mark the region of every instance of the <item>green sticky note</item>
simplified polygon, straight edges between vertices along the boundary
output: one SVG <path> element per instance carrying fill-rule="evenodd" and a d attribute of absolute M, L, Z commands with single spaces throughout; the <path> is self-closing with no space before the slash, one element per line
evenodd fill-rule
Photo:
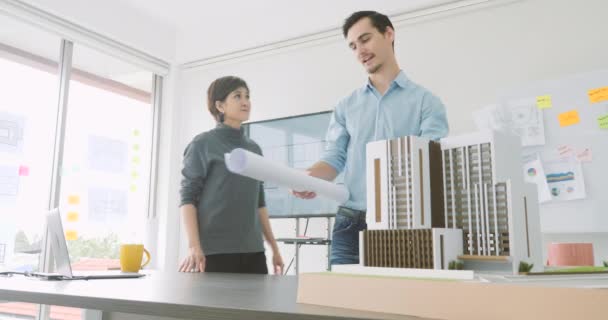
<path fill-rule="evenodd" d="M 544 109 L 551 108 L 552 106 L 552 99 L 550 95 L 545 95 L 543 96 L 538 96 L 536 99 L 537 103 L 537 107 L 540 109 Z"/>
<path fill-rule="evenodd" d="M 140 135 L 140 131 L 136 129 L 134 130 L 133 131 L 133 136 L 139 136 Z"/>
<path fill-rule="evenodd" d="M 599 127 L 602 129 L 608 129 L 608 114 L 601 116 L 597 119 Z"/>
<path fill-rule="evenodd" d="M 133 146 L 133 150 L 137 151 L 138 149 L 139 151 L 140 146 L 139 148 L 139 144 L 134 144 Z"/>

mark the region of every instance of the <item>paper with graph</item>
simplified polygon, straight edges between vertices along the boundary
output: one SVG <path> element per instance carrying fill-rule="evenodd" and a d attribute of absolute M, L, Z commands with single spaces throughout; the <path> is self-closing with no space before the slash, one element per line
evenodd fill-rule
<path fill-rule="evenodd" d="M 230 153 L 225 154 L 226 165 L 229 171 L 258 180 L 271 183 L 298 191 L 313 191 L 319 195 L 338 201 L 339 203 L 343 203 L 347 201 L 349 197 L 349 191 L 343 186 L 317 178 L 309 176 L 303 171 L 292 168 L 280 163 L 274 162 L 256 154 L 240 148 L 236 148 Z"/>
<path fill-rule="evenodd" d="M 584 199 L 586 195 L 584 179 L 582 171 L 581 163 L 576 161 L 572 158 L 545 162 L 544 168 L 550 193 L 551 193 L 552 200 L 565 201 L 580 199 Z"/>

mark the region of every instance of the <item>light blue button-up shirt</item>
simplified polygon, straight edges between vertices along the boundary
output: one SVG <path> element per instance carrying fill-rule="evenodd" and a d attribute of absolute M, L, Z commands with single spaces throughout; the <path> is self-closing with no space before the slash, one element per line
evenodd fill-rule
<path fill-rule="evenodd" d="M 332 114 L 326 138 L 327 142 L 325 150 L 321 160 L 332 166 L 339 173 L 344 172 L 344 182 L 350 193 L 350 199 L 343 205 L 350 208 L 360 210 L 366 210 L 366 143 L 373 141 L 391 139 L 409 135 L 420 136 L 435 140 L 445 137 L 449 132 L 445 108 L 440 99 L 424 88 L 409 80 L 404 73 L 401 71 L 383 96 L 369 81 L 365 86 L 356 90 L 351 94 L 339 101 Z"/>

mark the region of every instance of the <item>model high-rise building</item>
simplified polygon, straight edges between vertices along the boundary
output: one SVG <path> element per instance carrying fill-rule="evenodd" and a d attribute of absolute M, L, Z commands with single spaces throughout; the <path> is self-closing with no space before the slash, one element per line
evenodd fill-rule
<path fill-rule="evenodd" d="M 372 266 L 394 266 L 433 268 L 447 268 L 446 258 L 452 260 L 455 256 L 471 269 L 509 269 L 516 273 L 520 262 L 525 261 L 541 268 L 542 262 L 539 215 L 535 187 L 524 182 L 521 169 L 521 149 L 519 138 L 496 132 L 479 132 L 471 134 L 446 138 L 437 143 L 418 137 L 406 137 L 369 143 L 367 147 L 367 218 L 368 230 L 361 233 L 361 264 Z M 454 232 L 444 231 L 440 228 L 456 230 L 461 239 L 457 241 L 453 240 Z M 419 253 L 423 258 L 408 258 Z M 443 234 L 441 239 L 430 235 Z M 454 241 L 460 245 L 457 250 L 453 245 Z M 445 263 L 435 263 L 443 258 Z M 429 228 L 433 231 L 419 231 Z"/>

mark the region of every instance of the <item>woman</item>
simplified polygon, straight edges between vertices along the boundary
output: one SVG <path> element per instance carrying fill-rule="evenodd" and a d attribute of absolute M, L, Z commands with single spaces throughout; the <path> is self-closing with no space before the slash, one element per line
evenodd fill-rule
<path fill-rule="evenodd" d="M 223 155 L 237 148 L 242 148 L 261 155 L 261 149 L 255 142 L 243 135 L 240 124 L 249 119 L 251 106 L 248 87 L 244 80 L 237 77 L 228 76 L 217 79 L 208 88 L 207 97 L 208 109 L 217 122 L 216 128 L 196 136 L 185 150 L 182 174 L 180 209 L 188 238 L 189 252 L 178 270 L 182 272 L 219 272 L 268 274 L 264 250 L 262 234 L 272 249 L 274 274 L 282 274 L 284 264 L 271 228 L 265 203 L 263 184 L 258 181 L 228 172 Z"/>

